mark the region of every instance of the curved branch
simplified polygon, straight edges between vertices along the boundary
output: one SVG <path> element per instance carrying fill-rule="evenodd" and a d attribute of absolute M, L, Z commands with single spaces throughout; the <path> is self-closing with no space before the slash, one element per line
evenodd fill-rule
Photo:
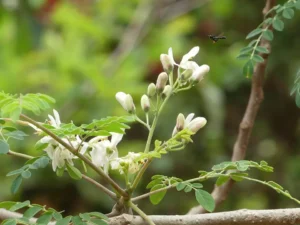
<path fill-rule="evenodd" d="M 246 209 L 234 211 L 205 214 L 197 215 L 182 215 L 184 216 L 172 215 L 168 216 L 164 215 L 157 215 L 147 216 L 157 225 L 230 225 L 234 224 L 243 225 L 265 225 L 300 224 L 300 208 L 291 208 L 289 209 L 261 210 L 246 210 Z M 116 217 L 110 218 L 109 225 L 125 225 L 129 224 L 134 225 L 149 225 L 139 216 L 134 216 L 127 214 L 123 214 Z M 0 209 L 0 220 L 11 218 L 19 218 L 23 215 L 18 213 L 8 211 L 4 209 Z"/>
<path fill-rule="evenodd" d="M 264 62 L 256 64 L 254 72 L 252 79 L 252 83 L 250 96 L 247 107 L 242 120 L 239 127 L 239 131 L 237 139 L 234 145 L 232 157 L 232 161 L 236 161 L 244 159 L 255 120 L 256 116 L 264 97 L 263 88 L 263 84 L 265 71 L 268 59 L 268 54 L 263 54 Z M 216 206 L 220 205 L 227 197 L 229 191 L 234 183 L 233 179 L 229 181 L 220 187 L 216 186 L 215 187 L 212 193 L 216 203 Z M 275 0 L 267 0 L 263 12 L 264 16 L 275 4 Z M 189 211 L 188 214 L 194 214 L 207 212 L 200 206 L 196 206 Z M 261 46 L 265 47 L 271 52 L 270 42 L 262 38 L 260 45 Z"/>

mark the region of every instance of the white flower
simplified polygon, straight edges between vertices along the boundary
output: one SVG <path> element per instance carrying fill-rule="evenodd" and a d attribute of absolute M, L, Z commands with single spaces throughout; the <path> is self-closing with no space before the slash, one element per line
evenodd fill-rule
<path fill-rule="evenodd" d="M 95 165 L 99 167 L 103 167 L 105 173 L 108 173 L 109 166 L 109 162 L 114 159 L 118 157 L 118 151 L 116 146 L 121 140 L 123 136 L 123 134 L 113 133 L 112 131 L 112 136 L 111 141 L 107 140 L 100 140 L 104 138 L 102 137 L 96 137 L 92 139 L 88 142 L 89 147 L 93 148 L 92 149 L 90 153 L 92 161 Z"/>
<path fill-rule="evenodd" d="M 169 48 L 168 53 L 168 55 L 170 59 L 174 66 L 175 65 L 176 65 L 184 69 L 188 69 L 186 68 L 186 64 L 189 60 L 197 55 L 200 49 L 197 45 L 196 47 L 193 47 L 188 53 L 183 56 L 181 61 L 179 65 L 177 64 L 176 63 L 173 56 L 172 48 Z"/>
<path fill-rule="evenodd" d="M 207 120 L 203 117 L 197 117 L 193 119 L 193 118 L 195 114 L 193 113 L 189 114 L 187 117 L 184 121 L 184 125 L 183 129 L 185 129 L 186 128 L 195 133 L 201 128 L 205 126 L 207 122 Z M 178 130 L 177 126 L 175 126 L 173 131 L 172 136 L 173 136 L 179 132 L 181 130 Z"/>
<path fill-rule="evenodd" d="M 65 165 L 65 161 L 66 159 L 69 164 L 73 165 L 73 161 L 72 160 L 75 156 L 69 151 L 67 149 L 60 145 L 55 146 L 50 144 L 44 149 L 44 150 L 52 161 L 52 165 L 53 171 L 56 171 L 57 167 L 59 168 L 63 168 Z"/>
<path fill-rule="evenodd" d="M 117 100 L 127 112 L 131 113 L 135 111 L 135 106 L 133 102 L 132 96 L 129 94 L 123 93 L 125 92 L 118 92 L 115 97 L 116 97 Z"/>
<path fill-rule="evenodd" d="M 117 158 L 111 161 L 110 165 L 112 170 L 119 170 L 120 174 L 124 174 L 126 170 L 129 174 L 133 174 L 139 171 L 140 167 L 140 165 L 137 160 L 141 155 L 140 153 L 128 152 L 128 153 L 125 157 L 119 158 Z"/>
<path fill-rule="evenodd" d="M 61 123 L 59 114 L 54 108 L 53 110 L 54 118 L 52 115 L 48 115 L 49 119 L 50 119 L 50 123 L 53 127 L 58 128 L 60 127 Z"/>

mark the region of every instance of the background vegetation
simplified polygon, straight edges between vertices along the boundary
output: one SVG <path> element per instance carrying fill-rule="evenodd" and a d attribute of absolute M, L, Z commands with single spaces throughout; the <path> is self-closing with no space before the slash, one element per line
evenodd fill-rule
<path fill-rule="evenodd" d="M 195 61 L 210 65 L 211 69 L 210 73 L 200 85 L 190 91 L 173 97 L 162 116 L 156 134 L 157 139 L 163 140 L 170 136 L 179 112 L 186 114 L 192 112 L 207 118 L 209 124 L 194 137 L 194 144 L 189 146 L 186 150 L 169 155 L 162 160 L 153 163 L 139 190 L 140 194 L 146 191 L 145 187 L 153 174 L 175 175 L 181 178 L 194 177 L 200 169 L 208 170 L 213 165 L 230 159 L 239 124 L 245 109 L 250 91 L 250 80 L 242 76 L 243 62 L 236 59 L 240 48 L 247 44 L 245 38 L 247 34 L 261 23 L 264 1 L 258 0 L 197 0 L 180 0 L 151 1 L 87 0 L 65 1 L 51 0 L 2 0 L 0 4 L 0 90 L 11 93 L 41 92 L 54 97 L 57 101 L 55 107 L 62 116 L 62 121 L 74 120 L 75 125 L 110 115 L 124 115 L 124 111 L 114 98 L 117 90 L 132 93 L 137 106 L 149 82 L 154 82 L 162 69 L 158 56 L 172 46 L 176 60 L 194 46 L 200 45 L 200 52 Z M 276 32 L 268 65 L 265 86 L 265 99 L 259 112 L 250 143 L 246 159 L 259 161 L 263 159 L 276 168 L 273 174 L 256 174 L 262 179 L 273 180 L 281 184 L 291 192 L 293 196 L 299 199 L 300 178 L 299 133 L 299 110 L 289 93 L 297 71 L 300 67 L 299 27 L 300 17 L 298 12 L 293 19 L 286 23 L 284 32 Z M 50 167 L 23 183 L 21 190 L 17 195 L 11 196 L 10 191 L 11 177 L 5 177 L 6 173 L 23 165 L 24 161 L 3 155 L 0 159 L 0 200 L 30 200 L 35 203 L 44 204 L 73 214 L 80 211 L 97 210 L 107 213 L 111 208 L 111 200 L 83 181 L 77 182 L 56 177 Z M 292 207 L 296 204 L 268 188 L 245 181 L 235 186 L 220 210 L 231 210 L 241 208 L 259 209 L 266 208 Z M 178 214 L 183 213 L 196 204 L 194 197 L 171 190 L 157 208 L 152 206 L 147 199 L 138 203 L 148 214 Z M 146 136 L 144 128 L 134 123 L 119 148 L 120 156 L 129 151 L 138 151 L 143 147 Z M 27 142 L 15 142 L 13 150 L 37 155 L 32 148 L 35 139 L 27 138 Z M 218 34 L 223 32 L 227 39 L 214 44 L 208 38 L 208 34 Z M 213 183 L 205 183 L 207 191 L 212 190 Z M 44 120 L 47 114 L 43 114 L 39 120 Z"/>

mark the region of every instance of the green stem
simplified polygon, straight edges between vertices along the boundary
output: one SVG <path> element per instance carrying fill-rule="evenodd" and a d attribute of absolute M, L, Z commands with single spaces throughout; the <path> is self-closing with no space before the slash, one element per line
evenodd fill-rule
<path fill-rule="evenodd" d="M 19 157 L 26 159 L 33 159 L 34 157 L 29 155 L 16 152 L 9 150 L 10 151 L 6 154 Z"/>
<path fill-rule="evenodd" d="M 147 121 L 147 123 L 146 123 L 142 120 L 135 114 L 134 116 L 136 120 L 137 121 L 143 125 L 149 130 L 150 130 L 150 128 Z"/>
<path fill-rule="evenodd" d="M 75 155 L 83 161 L 88 165 L 96 172 L 103 177 L 103 179 L 107 182 L 121 195 L 125 197 L 129 196 L 128 195 L 128 193 L 123 190 L 119 185 L 106 174 L 105 173 L 101 168 L 99 168 L 95 165 L 87 158 L 83 155 L 79 153 L 76 149 L 71 146 L 49 130 L 43 126 L 39 124 L 39 123 L 23 114 L 21 114 L 20 117 L 21 118 L 30 123 L 34 125 L 43 131 L 63 146 L 73 154 Z"/>
<path fill-rule="evenodd" d="M 154 225 L 155 225 L 153 221 L 140 209 L 136 206 L 138 205 L 133 204 L 130 200 L 129 202 L 129 206 L 137 213 L 146 221 L 149 223 L 147 224 Z"/>

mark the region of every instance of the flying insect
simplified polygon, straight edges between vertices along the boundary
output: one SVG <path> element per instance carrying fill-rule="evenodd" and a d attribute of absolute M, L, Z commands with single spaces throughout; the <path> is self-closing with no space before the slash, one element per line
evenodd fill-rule
<path fill-rule="evenodd" d="M 214 42 L 212 43 L 216 43 L 218 40 L 222 39 L 226 39 L 226 36 L 216 35 L 208 35 L 208 37 Z"/>

